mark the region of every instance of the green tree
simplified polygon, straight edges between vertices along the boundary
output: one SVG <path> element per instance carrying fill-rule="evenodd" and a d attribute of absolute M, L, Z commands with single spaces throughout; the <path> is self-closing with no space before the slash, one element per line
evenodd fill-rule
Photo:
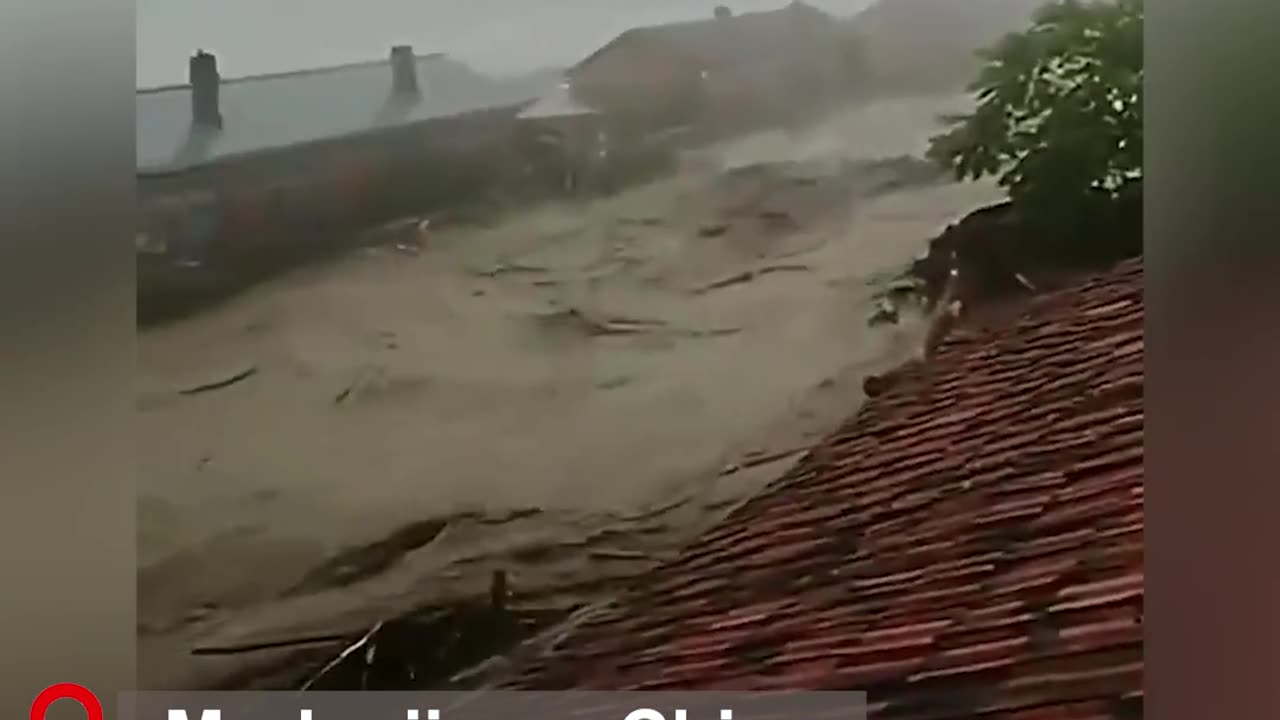
<path fill-rule="evenodd" d="M 1141 196 L 1143 153 L 1143 0 L 1092 2 L 1064 0 L 1041 7 L 1027 31 L 1008 35 L 993 48 L 981 54 L 985 64 L 970 90 L 977 94 L 977 108 L 971 113 L 943 118 L 952 127 L 931 141 L 930 156 L 967 180 L 993 175 L 1005 187 L 1020 219 L 1041 229 L 1078 230 L 1080 222 Z"/>

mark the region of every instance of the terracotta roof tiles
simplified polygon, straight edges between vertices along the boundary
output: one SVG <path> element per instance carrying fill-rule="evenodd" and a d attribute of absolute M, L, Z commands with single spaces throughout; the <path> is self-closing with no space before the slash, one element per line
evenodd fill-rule
<path fill-rule="evenodd" d="M 632 589 L 621 601 L 571 634 L 560 648 L 520 668 L 511 686 L 532 689 L 865 689 L 873 718 L 916 720 L 983 716 L 1037 720 L 1139 717 L 1142 709 L 1143 525 L 1143 343 L 1142 266 L 1136 260 L 1070 288 L 1033 298 L 1011 324 L 959 327 L 927 365 L 910 364 L 882 382 L 860 411 L 768 488 Z"/>

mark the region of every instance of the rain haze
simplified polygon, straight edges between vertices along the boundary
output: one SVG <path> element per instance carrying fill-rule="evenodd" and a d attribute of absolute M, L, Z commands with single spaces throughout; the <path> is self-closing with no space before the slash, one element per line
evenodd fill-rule
<path fill-rule="evenodd" d="M 928 315 L 897 310 L 887 299 L 944 227 L 1003 197 L 993 182 L 956 182 L 925 155 L 941 114 L 967 110 L 976 50 L 1021 24 L 1039 0 L 481 0 L 140 0 L 137 7 L 138 287 L 138 428 L 139 683 L 148 689 L 297 688 L 332 656 L 332 644 L 295 644 L 296 638 L 352 637 L 485 598 L 495 610 L 511 596 L 532 619 L 517 635 L 562 620 L 568 610 L 601 603 L 765 488 L 863 403 L 867 379 L 924 352 Z M 432 684 L 509 647 L 515 636 L 443 654 Z M 669 25 L 638 34 L 577 65 L 629 28 Z"/>
<path fill-rule="evenodd" d="M 628 28 L 707 17 L 717 3 L 680 0 L 560 0 L 534 3 L 515 0 L 436 0 L 426 3 L 409 0 L 276 0 L 268 4 L 251 0 L 226 0 L 214 3 L 191 0 L 139 0 L 137 7 L 137 83 L 140 88 L 186 82 L 186 58 L 198 48 L 217 54 L 224 77 L 234 77 L 311 68 L 382 58 L 392 44 L 410 44 L 419 52 L 445 52 L 487 73 L 516 74 L 550 66 L 570 65 Z M 838 15 L 850 15 L 866 7 L 870 0 L 817 0 L 811 4 Z M 777 9 L 779 0 L 739 0 L 727 4 L 738 12 Z"/>

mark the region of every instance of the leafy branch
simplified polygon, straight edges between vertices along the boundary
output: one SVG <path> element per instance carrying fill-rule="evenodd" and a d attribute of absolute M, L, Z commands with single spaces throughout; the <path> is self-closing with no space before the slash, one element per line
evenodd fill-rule
<path fill-rule="evenodd" d="M 955 173 L 958 180 L 994 176 L 1025 217 L 1053 223 L 1141 187 L 1143 152 L 1143 0 L 1084 1 L 1060 0 L 1039 9 L 1027 31 L 1011 34 L 982 55 L 984 66 L 970 89 L 978 100 L 974 112 L 942 118 L 949 129 L 932 140 L 929 156 Z"/>

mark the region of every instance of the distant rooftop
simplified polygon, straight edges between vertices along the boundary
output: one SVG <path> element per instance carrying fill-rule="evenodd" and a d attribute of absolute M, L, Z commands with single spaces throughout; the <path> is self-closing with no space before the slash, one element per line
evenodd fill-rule
<path fill-rule="evenodd" d="M 1138 260 L 1029 301 L 1015 317 L 989 327 L 960 326 L 928 364 L 912 363 L 899 370 L 844 426 L 809 452 L 792 469 L 669 562 L 638 580 L 619 600 L 586 616 L 576 628 L 515 663 L 501 685 L 521 689 L 701 690 L 866 690 L 871 719 L 941 720 L 982 717 L 1099 720 L 1141 718 L 1143 705 L 1144 502 L 1143 313 L 1142 265 Z"/>
<path fill-rule="evenodd" d="M 571 73 L 584 68 L 619 45 L 641 39 L 659 43 L 684 56 L 697 58 L 710 63 L 722 63 L 742 66 L 777 61 L 805 50 L 816 37 L 832 37 L 842 30 L 836 17 L 803 2 L 795 1 L 777 10 L 713 16 L 709 13 L 706 19 L 635 28 L 623 33 L 572 68 Z"/>
<path fill-rule="evenodd" d="M 414 55 L 421 97 L 409 103 L 387 107 L 392 87 L 392 71 L 388 60 L 242 78 L 221 80 L 219 95 L 224 127 L 219 131 L 192 133 L 191 86 L 181 85 L 138 90 L 136 94 L 136 167 L 140 174 L 182 170 L 234 156 L 361 133 L 376 129 L 532 102 L 548 89 L 519 79 L 502 80 L 483 75 L 441 54 Z"/>

